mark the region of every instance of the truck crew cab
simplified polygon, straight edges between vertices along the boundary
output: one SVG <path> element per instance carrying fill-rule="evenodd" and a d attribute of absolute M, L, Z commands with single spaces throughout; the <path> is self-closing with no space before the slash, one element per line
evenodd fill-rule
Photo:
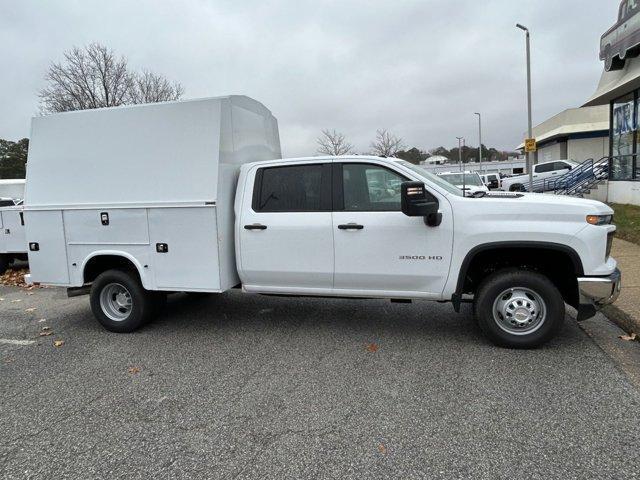
<path fill-rule="evenodd" d="M 25 211 L 31 273 L 28 281 L 64 286 L 73 294 L 90 291 L 90 305 L 97 320 L 110 331 L 132 332 L 154 316 L 170 291 L 221 292 L 240 285 L 244 292 L 293 296 L 353 297 L 450 301 L 458 311 L 462 302 L 473 302 L 474 315 L 483 332 L 496 344 L 513 347 L 534 347 L 551 339 L 563 325 L 566 303 L 578 308 L 578 320 L 592 316 L 598 306 L 616 300 L 621 277 L 609 252 L 614 229 L 611 209 L 602 203 L 580 199 L 512 193 L 469 199 L 455 186 L 402 160 L 362 156 L 281 159 L 277 122 L 265 107 L 248 97 L 232 97 L 77 112 L 34 118 L 28 166 Z"/>

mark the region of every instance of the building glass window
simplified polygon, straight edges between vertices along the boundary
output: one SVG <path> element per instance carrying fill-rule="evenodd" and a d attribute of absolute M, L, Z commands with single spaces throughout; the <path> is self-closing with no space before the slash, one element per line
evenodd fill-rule
<path fill-rule="evenodd" d="M 610 177 L 613 180 L 631 180 L 634 176 L 634 168 L 636 147 L 635 145 L 636 139 L 637 123 L 636 102 L 634 99 L 634 94 L 629 94 L 614 101 L 612 107 L 612 139 L 611 143 L 612 157 Z"/>

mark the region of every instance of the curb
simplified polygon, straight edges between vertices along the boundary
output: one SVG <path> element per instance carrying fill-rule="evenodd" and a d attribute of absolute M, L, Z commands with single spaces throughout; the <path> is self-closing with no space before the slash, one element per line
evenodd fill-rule
<path fill-rule="evenodd" d="M 601 311 L 606 317 L 622 329 L 629 334 L 634 333 L 640 334 L 640 320 L 630 315 L 613 304 L 602 307 Z"/>

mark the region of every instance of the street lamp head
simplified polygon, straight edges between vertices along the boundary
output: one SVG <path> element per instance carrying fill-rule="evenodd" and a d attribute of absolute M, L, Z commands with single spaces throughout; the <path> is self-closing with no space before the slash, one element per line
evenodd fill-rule
<path fill-rule="evenodd" d="M 482 115 L 478 112 L 476 112 L 473 114 L 480 116 Z"/>
<path fill-rule="evenodd" d="M 518 23 L 517 22 L 516 27 L 528 33 L 529 31 L 530 30 L 526 27 Z"/>

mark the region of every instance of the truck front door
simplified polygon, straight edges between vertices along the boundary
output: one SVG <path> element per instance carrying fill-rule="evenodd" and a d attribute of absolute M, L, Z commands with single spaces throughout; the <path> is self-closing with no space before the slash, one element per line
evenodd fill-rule
<path fill-rule="evenodd" d="M 243 196 L 240 221 L 236 231 L 239 238 L 239 273 L 244 286 L 248 291 L 279 292 L 317 293 L 331 290 L 333 281 L 334 255 L 331 204 L 331 163 L 312 163 L 286 166 L 261 167 L 249 172 Z"/>
<path fill-rule="evenodd" d="M 344 294 L 366 292 L 371 295 L 414 296 L 423 296 L 437 299 L 442 293 L 448 274 L 452 251 L 453 223 L 450 204 L 444 197 L 439 198 L 443 220 L 439 227 L 427 227 L 421 217 L 408 217 L 401 212 L 400 195 L 400 183 L 410 180 L 400 173 L 381 164 L 354 161 L 334 164 L 333 180 L 333 196 L 334 200 L 333 227 L 335 250 L 335 265 L 334 286 L 335 292 Z"/>

